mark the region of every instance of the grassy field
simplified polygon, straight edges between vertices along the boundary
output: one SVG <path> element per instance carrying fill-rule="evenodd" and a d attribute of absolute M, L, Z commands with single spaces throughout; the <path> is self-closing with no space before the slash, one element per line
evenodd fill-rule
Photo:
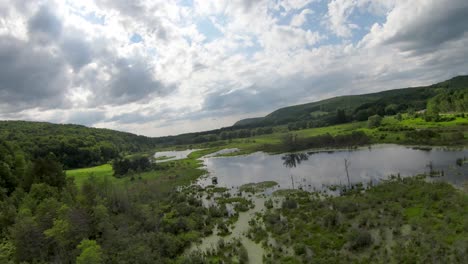
<path fill-rule="evenodd" d="M 122 186 L 126 186 L 142 182 L 153 185 L 154 188 L 163 192 L 171 189 L 177 186 L 185 185 L 196 179 L 207 172 L 202 168 L 202 162 L 198 158 L 221 149 L 222 148 L 211 148 L 193 152 L 185 159 L 161 163 L 157 166 L 155 170 L 145 172 L 137 173 L 120 178 L 113 176 L 114 173 L 111 164 L 106 164 L 88 168 L 68 170 L 66 172 L 67 177 L 72 177 L 79 188 L 82 184 L 91 177 L 93 177 L 95 181 L 102 181 L 105 179 Z"/>
<path fill-rule="evenodd" d="M 109 164 L 105 164 L 98 166 L 78 169 L 68 170 L 66 172 L 67 177 L 73 177 L 75 182 L 78 186 L 81 186 L 83 182 L 91 176 L 93 176 L 97 178 L 102 178 L 106 177 L 113 178 L 113 173 L 112 166 Z"/>
<path fill-rule="evenodd" d="M 288 134 L 294 134 L 301 138 L 307 138 L 327 134 L 327 133 L 334 136 L 339 135 L 352 133 L 354 131 L 361 131 L 365 133 L 369 136 L 372 144 L 385 143 L 406 144 L 410 145 L 425 144 L 448 145 L 460 145 L 461 142 L 455 142 L 448 139 L 446 140 L 441 139 L 439 142 L 416 142 L 406 137 L 407 131 L 385 131 L 385 128 L 399 128 L 403 127 L 416 130 L 430 130 L 439 133 L 443 136 L 455 132 L 460 132 L 464 134 L 465 139 L 461 144 L 467 146 L 468 130 L 468 118 L 464 118 L 458 117 L 451 121 L 441 122 L 427 122 L 421 118 L 413 118 L 405 117 L 401 122 L 393 117 L 385 117 L 382 121 L 382 126 L 379 128 L 367 128 L 367 121 L 349 123 L 325 127 L 304 129 L 296 131 L 288 131 L 287 126 L 276 126 L 273 134 L 250 137 L 250 138 L 220 141 L 197 145 L 196 148 L 211 148 L 214 146 L 226 148 L 239 148 L 241 152 L 226 154 L 226 156 L 235 155 L 246 154 L 258 151 L 266 151 L 268 145 L 280 145 L 284 137 Z"/>

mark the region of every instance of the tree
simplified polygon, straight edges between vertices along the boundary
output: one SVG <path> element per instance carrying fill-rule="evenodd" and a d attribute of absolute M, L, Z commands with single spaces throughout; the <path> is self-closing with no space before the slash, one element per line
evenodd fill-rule
<path fill-rule="evenodd" d="M 425 119 L 427 122 L 434 121 L 438 121 L 439 119 L 439 111 L 440 113 L 439 107 L 436 101 L 437 100 L 429 100 L 427 104 L 427 108 L 425 114 Z"/>
<path fill-rule="evenodd" d="M 44 183 L 51 186 L 56 187 L 60 189 L 66 184 L 66 178 L 65 173 L 61 164 L 56 160 L 54 155 L 51 154 L 44 158 L 38 158 L 33 164 L 32 171 L 32 175 L 33 183 Z"/>
<path fill-rule="evenodd" d="M 344 159 L 345 167 L 345 168 L 346 173 L 348 184 L 349 189 L 351 186 L 349 175 L 349 171 L 348 171 L 350 163 L 347 159 Z"/>
<path fill-rule="evenodd" d="M 394 104 L 390 104 L 385 107 L 385 114 L 388 115 L 395 115 L 398 111 L 398 107 L 399 109 L 398 105 Z"/>
<path fill-rule="evenodd" d="M 282 143 L 287 150 L 294 150 L 298 147 L 297 142 L 297 134 L 293 134 L 289 133 L 283 137 L 282 142 Z"/>
<path fill-rule="evenodd" d="M 77 247 L 81 252 L 79 256 L 76 259 L 76 263 L 79 264 L 98 264 L 103 263 L 102 254 L 102 250 L 95 240 L 84 239 L 81 242 Z"/>
<path fill-rule="evenodd" d="M 359 121 L 364 121 L 368 119 L 369 115 L 370 115 L 368 110 L 366 109 L 360 109 L 362 110 L 358 110 L 355 115 L 355 119 Z"/>
<path fill-rule="evenodd" d="M 336 117 L 337 123 L 345 123 L 347 120 L 346 114 L 345 111 L 346 110 L 340 109 L 337 110 L 337 115 Z"/>
<path fill-rule="evenodd" d="M 287 154 L 282 157 L 283 163 L 283 165 L 291 169 L 291 168 L 295 167 L 305 160 L 308 160 L 308 155 L 304 153 L 290 153 L 292 154 Z M 290 176 L 292 184 L 292 188 L 295 189 L 294 184 L 293 176 L 290 170 Z"/>
<path fill-rule="evenodd" d="M 402 117 L 401 113 L 398 113 L 395 117 L 396 120 L 401 121 L 402 121 L 403 117 Z"/>
<path fill-rule="evenodd" d="M 374 115 L 368 118 L 368 128 L 372 128 L 379 127 L 381 125 L 382 117 L 378 115 Z"/>
<path fill-rule="evenodd" d="M 12 237 L 14 242 L 16 257 L 16 262 L 27 262 L 31 263 L 45 260 L 47 252 L 44 247 L 45 247 L 46 241 L 45 237 L 42 231 L 38 226 L 33 217 L 29 209 L 22 209 L 18 214 L 15 225 L 12 228 Z"/>

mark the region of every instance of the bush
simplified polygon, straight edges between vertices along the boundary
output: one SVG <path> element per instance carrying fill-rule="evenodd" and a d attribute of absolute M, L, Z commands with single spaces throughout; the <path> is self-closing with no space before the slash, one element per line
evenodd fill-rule
<path fill-rule="evenodd" d="M 287 200 L 283 201 L 282 206 L 283 209 L 295 209 L 299 206 L 297 206 L 297 202 L 295 200 L 291 199 L 285 199 Z"/>
<path fill-rule="evenodd" d="M 349 240 L 351 249 L 356 250 L 367 247 L 372 244 L 372 237 L 370 233 L 366 230 L 358 229 L 360 230 L 353 230 L 350 235 Z"/>
<path fill-rule="evenodd" d="M 151 164 L 148 158 L 146 157 L 138 157 L 134 159 L 118 159 L 113 161 L 112 166 L 114 171 L 114 175 L 117 176 L 122 176 L 128 174 L 133 171 L 134 172 L 140 172 L 149 170 L 151 168 Z"/>
<path fill-rule="evenodd" d="M 382 121 L 382 117 L 378 115 L 373 115 L 368 118 L 368 128 L 375 128 L 380 126 Z"/>

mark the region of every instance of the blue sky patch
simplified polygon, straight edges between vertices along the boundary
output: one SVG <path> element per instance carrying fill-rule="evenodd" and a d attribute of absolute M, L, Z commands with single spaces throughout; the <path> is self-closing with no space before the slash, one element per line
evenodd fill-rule
<path fill-rule="evenodd" d="M 94 11 L 83 16 L 82 17 L 91 23 L 94 24 L 104 25 L 105 23 L 105 17 L 103 16 L 98 16 Z"/>
<path fill-rule="evenodd" d="M 130 41 L 133 43 L 139 43 L 143 41 L 143 38 L 137 33 L 135 33 L 131 36 Z"/>
<path fill-rule="evenodd" d="M 223 36 L 223 33 L 216 28 L 213 24 L 209 18 L 201 18 L 197 23 L 197 27 L 198 31 L 206 37 L 206 42 L 210 42 L 213 40 Z"/>

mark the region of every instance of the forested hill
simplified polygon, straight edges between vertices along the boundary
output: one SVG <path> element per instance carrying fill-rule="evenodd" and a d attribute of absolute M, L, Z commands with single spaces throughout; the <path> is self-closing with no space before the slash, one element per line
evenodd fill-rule
<path fill-rule="evenodd" d="M 106 129 L 90 128 L 78 125 L 62 125 L 40 122 L 12 121 L 0 121 L 0 143 L 7 142 L 23 151 L 28 161 L 53 153 L 55 157 L 66 169 L 84 167 L 101 164 L 109 161 L 121 154 L 151 150 L 157 147 L 164 147 L 183 144 L 195 144 L 240 138 L 273 133 L 273 127 L 277 125 L 288 125 L 289 130 L 326 126 L 354 121 L 363 121 L 374 115 L 393 115 L 398 113 L 422 110 L 430 106 L 429 110 L 437 112 L 468 112 L 468 76 L 459 76 L 443 82 L 424 87 L 406 88 L 361 95 L 342 96 L 311 103 L 282 108 L 273 112 L 265 117 L 246 119 L 237 122 L 234 126 L 208 131 L 156 138 L 142 136 Z"/>
<path fill-rule="evenodd" d="M 279 109 L 263 117 L 244 119 L 239 121 L 234 124 L 235 127 L 256 127 L 285 124 L 307 120 L 333 124 L 330 120 L 335 117 L 338 110 L 344 110 L 347 116 L 356 120 L 365 120 L 370 116 L 376 114 L 382 115 L 391 114 L 409 109 L 418 110 L 425 109 L 429 99 L 441 94 L 449 96 L 453 95 L 466 98 L 466 92 L 468 88 L 468 76 L 459 76 L 449 80 L 428 86 L 420 87 L 396 89 L 375 93 L 359 95 L 341 96 L 315 102 L 287 107 Z M 468 109 L 457 109 L 465 112 Z"/>
<path fill-rule="evenodd" d="M 0 142 L 6 142 L 22 151 L 27 159 L 35 159 L 39 157 L 44 157 L 53 153 L 58 161 L 63 164 L 65 168 L 78 168 L 101 164 L 116 158 L 121 153 L 139 152 L 155 148 L 157 139 L 107 129 L 91 128 L 79 125 L 63 124 L 56 124 L 41 122 L 13 121 L 0 121 Z"/>

